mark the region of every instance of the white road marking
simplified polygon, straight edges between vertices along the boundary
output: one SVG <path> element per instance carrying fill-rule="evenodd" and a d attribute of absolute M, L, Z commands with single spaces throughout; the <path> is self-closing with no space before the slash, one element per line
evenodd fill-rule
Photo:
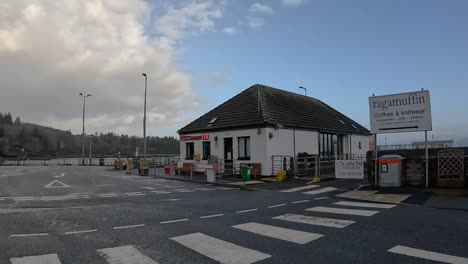
<path fill-rule="evenodd" d="M 215 191 L 216 189 L 211 188 L 213 189 L 208 189 L 208 188 L 204 190 L 201 191 Z"/>
<path fill-rule="evenodd" d="M 268 206 L 268 208 L 274 208 L 279 207 L 287 205 L 283 203 L 284 204 L 279 204 Z"/>
<path fill-rule="evenodd" d="M 94 229 L 90 230 L 86 230 L 78 231 L 73 231 L 65 232 L 64 235 L 69 235 L 80 234 L 87 233 L 96 232 L 97 230 L 98 229 Z"/>
<path fill-rule="evenodd" d="M 259 210 L 257 209 L 246 209 L 248 210 L 243 210 L 235 212 L 237 213 L 237 214 L 250 212 Z"/>
<path fill-rule="evenodd" d="M 182 193 L 189 192 L 193 192 L 196 190 L 182 189 L 180 190 L 175 190 L 173 191 L 180 192 L 184 192 Z"/>
<path fill-rule="evenodd" d="M 323 188 L 316 190 L 305 192 L 303 193 L 306 194 L 313 195 L 318 194 L 334 191 L 339 189 L 332 187 L 326 187 L 324 188 Z"/>
<path fill-rule="evenodd" d="M 99 249 L 98 248 L 97 252 L 104 257 L 109 264 L 159 264 L 143 254 L 134 247 L 130 245 L 131 246 L 124 246 L 111 248 Z"/>
<path fill-rule="evenodd" d="M 144 194 L 141 192 L 130 192 L 126 193 L 127 195 L 130 194 Z"/>
<path fill-rule="evenodd" d="M 163 221 L 159 223 L 161 224 L 175 223 L 180 222 L 189 221 L 189 219 L 177 219 L 177 220 Z"/>
<path fill-rule="evenodd" d="M 60 181 L 56 180 L 55 180 L 51 182 L 45 186 L 43 187 L 48 188 L 67 188 L 72 187 Z"/>
<path fill-rule="evenodd" d="M 319 185 L 306 185 L 308 186 L 304 186 L 290 189 L 283 190 L 280 192 L 286 192 L 286 193 L 299 191 L 306 190 L 307 190 L 320 187 Z"/>
<path fill-rule="evenodd" d="M 97 194 L 101 197 L 104 198 L 113 197 L 117 197 L 118 195 L 114 193 L 110 193 L 106 194 Z"/>
<path fill-rule="evenodd" d="M 142 227 L 146 225 L 144 224 L 139 224 L 135 225 L 121 226 L 113 227 L 114 230 L 123 229 L 131 228 Z"/>
<path fill-rule="evenodd" d="M 217 214 L 213 215 L 202 216 L 199 218 L 203 219 L 217 217 L 224 216 L 224 214 Z"/>
<path fill-rule="evenodd" d="M 141 189 L 153 190 L 156 188 L 152 187 L 141 187 Z"/>
<path fill-rule="evenodd" d="M 342 214 L 347 215 L 366 216 L 372 216 L 378 213 L 379 211 L 364 210 L 350 209 L 340 208 L 326 207 L 318 206 L 311 208 L 305 209 L 306 211 L 310 211 L 327 213 Z"/>
<path fill-rule="evenodd" d="M 298 201 L 291 202 L 292 204 L 296 204 L 308 202 L 311 200 L 302 200 Z"/>
<path fill-rule="evenodd" d="M 54 176 L 55 178 L 64 177 L 65 175 L 66 174 L 62 173 L 59 175 Z"/>
<path fill-rule="evenodd" d="M 221 263 L 251 264 L 271 257 L 270 255 L 254 250 L 243 247 L 212 237 L 199 233 L 194 233 L 192 234 L 170 238 L 175 241 L 186 247 L 191 249 L 203 255 Z"/>
<path fill-rule="evenodd" d="M 4 198 L 0 198 L 0 201 L 4 201 L 5 199 Z"/>
<path fill-rule="evenodd" d="M 27 256 L 28 257 L 10 258 L 10 260 L 11 264 L 61 264 L 57 254 L 45 254 L 47 255 Z"/>
<path fill-rule="evenodd" d="M 459 257 L 440 253 L 429 251 L 414 248 L 398 245 L 387 251 L 389 252 L 419 258 L 446 263 L 461 264 L 468 264 L 468 258 Z"/>
<path fill-rule="evenodd" d="M 168 194 L 173 192 L 167 191 L 149 191 L 156 194 Z"/>
<path fill-rule="evenodd" d="M 223 187 L 218 187 L 215 189 L 224 190 L 232 190 L 235 188 Z"/>
<path fill-rule="evenodd" d="M 209 188 L 194 188 L 195 190 L 206 191 L 216 190 L 217 189 Z"/>
<path fill-rule="evenodd" d="M 48 233 L 32 233 L 30 234 L 13 234 L 9 236 L 12 237 L 26 237 L 41 236 L 46 236 L 50 234 Z"/>
<path fill-rule="evenodd" d="M 182 199 L 163 199 L 165 200 L 161 200 L 164 201 L 178 201 Z"/>
<path fill-rule="evenodd" d="M 314 200 L 320 200 L 329 199 L 329 197 L 317 197 L 319 198 L 314 198 Z"/>
<path fill-rule="evenodd" d="M 361 207 L 374 208 L 378 208 L 389 209 L 394 207 L 397 205 L 385 204 L 373 203 L 355 202 L 343 201 L 339 201 L 341 202 L 335 202 L 334 204 L 338 205 L 347 206 Z"/>
<path fill-rule="evenodd" d="M 11 197 L 14 199 L 18 201 L 25 201 L 34 200 L 34 197 Z"/>
<path fill-rule="evenodd" d="M 274 238 L 295 243 L 300 244 L 305 244 L 309 242 L 318 239 L 324 235 L 314 233 L 306 232 L 290 229 L 268 225 L 251 222 L 251 223 L 242 224 L 233 226 L 232 227 L 260 235 Z"/>
<path fill-rule="evenodd" d="M 292 222 L 299 223 L 314 225 L 330 227 L 339 228 L 343 228 L 356 222 L 355 221 L 338 219 L 309 216 L 301 215 L 290 214 L 286 214 L 284 215 L 279 216 L 272 218 L 274 219 L 283 220 Z"/>
<path fill-rule="evenodd" d="M 147 194 L 145 194 L 140 192 L 137 192 L 133 193 L 126 193 L 128 197 L 129 196 L 143 196 Z"/>

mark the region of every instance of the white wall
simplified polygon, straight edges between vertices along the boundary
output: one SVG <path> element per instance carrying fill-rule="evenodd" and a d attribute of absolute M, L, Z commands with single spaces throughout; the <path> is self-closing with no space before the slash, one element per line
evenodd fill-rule
<path fill-rule="evenodd" d="M 216 132 L 202 133 L 183 135 L 186 136 L 195 136 L 208 135 L 211 143 L 211 155 L 215 155 L 220 159 L 224 159 L 224 138 L 233 138 L 233 158 L 236 163 L 262 163 L 262 174 L 265 175 L 264 170 L 264 165 L 266 158 L 265 154 L 266 152 L 266 136 L 265 128 L 261 128 L 261 134 L 257 134 L 257 129 L 252 129 L 236 130 Z M 197 141 L 181 141 L 180 146 L 181 163 L 197 163 L 195 167 L 207 167 L 209 162 L 202 160 L 199 162 L 192 160 L 185 160 L 186 152 L 185 148 L 187 143 L 192 142 L 194 143 L 194 153 L 199 153 L 202 157 L 202 144 L 203 140 Z M 250 150 L 251 160 L 238 160 L 238 137 L 250 137 Z M 216 135 L 218 139 L 216 143 L 215 139 Z"/>
<path fill-rule="evenodd" d="M 368 151 L 369 151 L 370 145 L 370 140 L 372 136 L 356 135 L 352 135 L 351 140 L 352 151 L 352 155 L 360 155 L 365 156 Z M 361 148 L 359 148 L 359 142 L 361 142 Z"/>

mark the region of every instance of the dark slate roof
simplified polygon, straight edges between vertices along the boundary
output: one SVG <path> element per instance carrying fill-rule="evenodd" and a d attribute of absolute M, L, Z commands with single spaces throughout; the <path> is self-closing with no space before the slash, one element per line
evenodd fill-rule
<path fill-rule="evenodd" d="M 248 128 L 263 127 L 274 127 L 280 125 L 286 128 L 309 130 L 349 134 L 359 134 L 368 135 L 371 133 L 365 128 L 321 101 L 314 98 L 258 84 L 256 84 L 230 99 L 194 121 L 179 130 L 180 135 L 192 133 Z M 217 119 L 211 124 L 209 124 L 215 117 Z"/>

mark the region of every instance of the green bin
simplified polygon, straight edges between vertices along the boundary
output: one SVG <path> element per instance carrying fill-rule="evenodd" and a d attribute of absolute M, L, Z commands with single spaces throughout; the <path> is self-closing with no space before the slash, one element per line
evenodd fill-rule
<path fill-rule="evenodd" d="M 250 181 L 251 179 L 251 167 L 249 166 L 244 165 L 243 167 L 242 165 L 241 172 L 242 180 L 245 181 Z"/>

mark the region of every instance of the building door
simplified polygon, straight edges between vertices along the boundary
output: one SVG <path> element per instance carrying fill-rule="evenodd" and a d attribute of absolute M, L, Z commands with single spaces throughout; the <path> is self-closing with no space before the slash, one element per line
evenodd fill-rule
<path fill-rule="evenodd" d="M 233 139 L 231 138 L 224 138 L 224 175 L 227 176 L 232 176 L 234 173 L 233 154 Z"/>

